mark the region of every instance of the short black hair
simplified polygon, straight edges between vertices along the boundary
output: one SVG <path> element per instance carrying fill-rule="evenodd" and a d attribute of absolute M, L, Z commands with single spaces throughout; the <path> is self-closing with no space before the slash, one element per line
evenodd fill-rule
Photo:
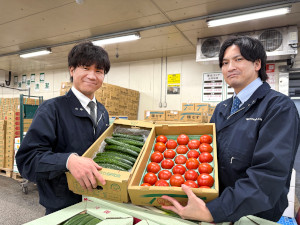
<path fill-rule="evenodd" d="M 69 68 L 74 67 L 72 68 L 76 68 L 80 66 L 90 66 L 94 64 L 95 64 L 96 68 L 103 69 L 104 71 L 104 75 L 108 73 L 110 69 L 110 61 L 108 55 L 108 54 L 103 48 L 99 46 L 95 46 L 92 42 L 88 41 L 86 41 L 78 44 L 73 47 L 69 53 L 68 58 L 68 64 Z M 71 81 L 73 80 L 71 76 Z"/>
<path fill-rule="evenodd" d="M 257 60 L 261 60 L 261 68 L 259 71 L 259 77 L 260 77 L 262 81 L 266 81 L 268 78 L 268 76 L 266 72 L 266 63 L 267 57 L 266 52 L 262 43 L 257 39 L 247 36 L 236 36 L 238 37 L 233 37 L 226 40 L 222 45 L 220 49 L 219 56 L 219 65 L 222 69 L 224 54 L 227 48 L 233 45 L 235 45 L 239 47 L 241 54 L 245 59 L 249 61 L 254 62 Z"/>

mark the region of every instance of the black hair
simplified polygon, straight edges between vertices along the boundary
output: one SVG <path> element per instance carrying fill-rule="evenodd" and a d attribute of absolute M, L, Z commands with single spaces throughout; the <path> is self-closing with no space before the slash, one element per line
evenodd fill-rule
<path fill-rule="evenodd" d="M 104 75 L 108 73 L 110 69 L 110 61 L 108 55 L 108 54 L 102 47 L 93 45 L 93 43 L 89 41 L 86 41 L 75 45 L 69 53 L 68 58 L 68 64 L 69 68 L 73 67 L 74 69 L 80 66 L 90 66 L 94 64 L 95 64 L 96 68 L 105 70 L 104 71 Z M 71 81 L 73 81 L 73 77 L 70 77 Z"/>
<path fill-rule="evenodd" d="M 241 54 L 245 59 L 249 61 L 254 62 L 257 60 L 261 60 L 261 68 L 259 71 L 259 77 L 260 77 L 262 81 L 266 81 L 268 78 L 268 76 L 266 72 L 266 62 L 267 58 L 265 50 L 263 44 L 257 39 L 251 38 L 253 37 L 243 36 L 237 36 L 239 37 L 235 37 L 227 39 L 222 45 L 220 49 L 219 56 L 219 65 L 221 69 L 223 65 L 223 62 L 224 54 L 227 48 L 233 45 L 235 45 L 239 47 Z"/>

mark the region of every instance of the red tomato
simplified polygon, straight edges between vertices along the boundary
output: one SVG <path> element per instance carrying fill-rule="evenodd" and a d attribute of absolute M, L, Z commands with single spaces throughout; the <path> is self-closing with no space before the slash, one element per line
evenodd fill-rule
<path fill-rule="evenodd" d="M 187 155 L 189 159 L 190 158 L 198 158 L 200 153 L 196 150 L 190 150 Z"/>
<path fill-rule="evenodd" d="M 200 152 L 203 153 L 201 152 L 206 152 L 211 153 L 213 149 L 210 144 L 204 143 L 202 143 L 199 147 Z"/>
<path fill-rule="evenodd" d="M 159 172 L 158 175 L 159 179 L 168 180 L 169 180 L 172 174 L 169 170 L 163 170 Z"/>
<path fill-rule="evenodd" d="M 167 137 L 163 135 L 159 135 L 158 137 L 157 135 L 156 142 L 161 142 L 166 143 L 167 141 Z"/>
<path fill-rule="evenodd" d="M 200 173 L 205 173 L 209 174 L 211 173 L 213 169 L 211 165 L 207 163 L 201 163 L 198 168 L 199 173 L 202 174 Z"/>
<path fill-rule="evenodd" d="M 175 174 L 171 176 L 170 181 L 171 186 L 181 187 L 181 186 L 184 182 L 185 181 L 183 177 L 181 177 L 183 176 L 179 174 Z"/>
<path fill-rule="evenodd" d="M 161 163 L 161 167 L 165 169 L 170 169 L 174 166 L 174 162 L 170 159 L 164 159 Z"/>
<path fill-rule="evenodd" d="M 154 147 L 154 150 L 157 151 L 161 152 L 162 154 L 166 149 L 166 145 L 162 142 L 157 142 Z"/>
<path fill-rule="evenodd" d="M 200 142 L 202 143 L 206 143 L 211 144 L 212 142 L 212 137 L 209 135 L 202 135 L 200 138 Z"/>
<path fill-rule="evenodd" d="M 186 154 L 188 150 L 188 147 L 185 145 L 178 145 L 177 149 L 176 150 L 177 153 L 180 154 Z"/>
<path fill-rule="evenodd" d="M 164 153 L 164 157 L 167 158 L 173 159 L 174 158 L 176 154 L 174 150 L 170 149 L 167 149 Z"/>
<path fill-rule="evenodd" d="M 161 180 L 156 181 L 155 186 L 169 186 L 168 182 L 165 180 L 161 179 Z"/>
<path fill-rule="evenodd" d="M 172 172 L 173 170 L 173 174 L 179 174 L 183 175 L 185 173 L 186 169 L 183 165 L 176 165 L 174 166 Z"/>
<path fill-rule="evenodd" d="M 179 155 L 175 157 L 175 163 L 178 164 L 185 164 L 187 160 L 187 158 L 183 155 Z"/>
<path fill-rule="evenodd" d="M 182 134 L 178 136 L 177 139 L 177 143 L 180 145 L 187 145 L 189 141 L 189 137 L 187 135 L 183 134 Z"/>
<path fill-rule="evenodd" d="M 157 176 L 153 173 L 152 172 L 148 172 L 144 177 L 144 181 L 145 183 L 149 183 L 150 185 L 154 185 L 157 180 Z"/>
<path fill-rule="evenodd" d="M 150 172 L 157 173 L 161 168 L 158 163 L 154 162 L 150 162 L 152 163 L 149 163 L 147 167 L 147 171 Z"/>
<path fill-rule="evenodd" d="M 184 184 L 192 188 L 198 188 L 199 186 L 194 182 L 196 181 L 191 180 L 187 180 Z"/>
<path fill-rule="evenodd" d="M 193 158 L 189 158 L 186 162 L 186 165 L 187 169 L 197 169 L 199 165 L 199 161 L 197 159 Z"/>
<path fill-rule="evenodd" d="M 196 181 L 198 177 L 198 173 L 194 170 L 189 170 L 187 171 L 186 171 L 184 175 L 186 180 L 191 180 Z"/>
<path fill-rule="evenodd" d="M 199 161 L 202 163 L 206 163 L 204 162 L 208 163 L 213 161 L 213 157 L 210 153 L 204 152 L 199 155 Z"/>
<path fill-rule="evenodd" d="M 144 183 L 140 186 L 153 186 L 148 183 Z"/>
<path fill-rule="evenodd" d="M 208 174 L 204 173 L 202 174 L 200 174 L 197 179 L 197 180 L 199 187 L 204 186 L 212 187 L 214 183 L 214 180 L 212 176 Z"/>
<path fill-rule="evenodd" d="M 175 149 L 177 145 L 177 142 L 175 140 L 171 139 L 166 142 L 166 147 L 169 149 Z"/>
<path fill-rule="evenodd" d="M 200 141 L 195 139 L 191 140 L 188 142 L 188 145 L 189 149 L 198 149 L 200 145 Z"/>
<path fill-rule="evenodd" d="M 161 152 L 155 151 L 156 152 L 152 153 L 151 158 L 150 158 L 152 162 L 160 163 L 163 159 L 163 154 Z"/>

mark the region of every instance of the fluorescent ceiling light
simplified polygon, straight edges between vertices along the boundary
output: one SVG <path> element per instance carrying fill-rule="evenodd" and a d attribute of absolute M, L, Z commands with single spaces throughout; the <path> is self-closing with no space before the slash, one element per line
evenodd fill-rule
<path fill-rule="evenodd" d="M 105 39 L 94 41 L 93 42 L 94 45 L 102 46 L 104 45 L 118 43 L 122 42 L 126 42 L 140 39 L 140 36 L 137 34 L 131 34 L 129 35 L 116 37 Z"/>
<path fill-rule="evenodd" d="M 209 20 L 207 21 L 208 27 L 213 27 L 218 26 L 235 23 L 252 20 L 269 17 L 286 14 L 290 12 L 290 7 L 285 7 L 281 8 L 273 9 L 263 11 L 250 13 L 246 13 L 242 15 L 233 16 L 225 18 L 215 19 Z"/>
<path fill-rule="evenodd" d="M 45 49 L 43 50 L 37 51 L 28 53 L 20 54 L 21 59 L 22 58 L 26 58 L 38 56 L 49 54 L 51 53 L 51 49 Z"/>

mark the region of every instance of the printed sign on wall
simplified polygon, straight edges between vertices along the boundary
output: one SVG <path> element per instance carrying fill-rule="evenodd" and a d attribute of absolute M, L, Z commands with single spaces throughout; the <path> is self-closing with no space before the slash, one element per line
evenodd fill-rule
<path fill-rule="evenodd" d="M 180 74 L 168 74 L 168 79 L 167 90 L 167 94 L 180 94 Z"/>
<path fill-rule="evenodd" d="M 214 101 L 218 102 L 223 100 L 223 76 L 221 72 L 215 72 L 211 73 L 203 73 L 203 77 L 202 94 L 202 101 L 205 102 L 209 102 Z"/>

